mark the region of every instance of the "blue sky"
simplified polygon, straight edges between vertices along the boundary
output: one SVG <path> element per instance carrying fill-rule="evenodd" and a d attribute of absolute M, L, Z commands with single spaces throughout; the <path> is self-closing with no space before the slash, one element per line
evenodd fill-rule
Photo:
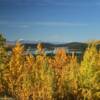
<path fill-rule="evenodd" d="M 15 40 L 19 39 L 32 40 L 37 40 L 53 42 L 53 41 L 58 42 L 80 41 L 85 41 L 93 39 L 99 39 L 100 41 L 100 0 L 0 0 L 0 32 L 1 32 L 5 35 L 8 40 Z"/>

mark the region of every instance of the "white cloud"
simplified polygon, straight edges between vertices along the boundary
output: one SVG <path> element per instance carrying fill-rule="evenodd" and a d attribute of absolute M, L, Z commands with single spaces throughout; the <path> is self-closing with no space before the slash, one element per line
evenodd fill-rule
<path fill-rule="evenodd" d="M 50 26 L 88 26 L 88 24 L 84 23 L 76 23 L 64 22 L 36 22 L 32 24 L 37 25 Z"/>
<path fill-rule="evenodd" d="M 2 25 L 6 27 L 21 28 L 26 28 L 30 27 L 30 24 L 26 23 L 22 23 L 18 22 L 17 23 L 8 21 L 0 21 L 0 25 L 2 26 Z"/>
<path fill-rule="evenodd" d="M 26 24 L 27 25 L 22 24 L 24 25 L 17 25 L 21 28 L 26 28 L 30 27 L 30 26 Z"/>
<path fill-rule="evenodd" d="M 5 0 L 5 1 L 6 3 L 8 3 L 6 2 L 11 3 L 15 5 L 22 6 L 30 6 L 34 5 L 39 6 L 46 6 L 50 5 L 51 7 L 51 5 L 58 6 L 81 6 L 86 7 L 91 6 L 100 5 L 100 2 L 95 3 L 97 2 L 96 1 L 92 2 L 85 1 L 83 0 L 81 2 L 79 1 L 78 1 L 74 2 L 76 1 L 64 0 L 12 0 L 8 1 L 10 0 Z M 3 2 L 4 0 L 2 0 Z"/>
<path fill-rule="evenodd" d="M 57 21 L 51 22 L 53 21 L 49 22 L 50 21 L 46 22 L 14 22 L 4 21 L 0 21 L 0 25 L 3 26 L 1 25 L 9 27 L 23 28 L 27 28 L 37 26 L 87 26 L 90 24 L 78 22 L 55 22 Z"/>
<path fill-rule="evenodd" d="M 83 6 L 84 7 L 95 6 L 96 5 L 95 1 L 93 4 L 93 2 L 89 2 L 85 1 L 79 2 L 75 1 L 77 2 L 73 2 L 69 0 L 68 1 L 66 0 L 38 0 L 33 3 L 36 5 L 43 6 L 47 5 L 51 5 L 52 7 L 52 5 L 57 6 Z"/>

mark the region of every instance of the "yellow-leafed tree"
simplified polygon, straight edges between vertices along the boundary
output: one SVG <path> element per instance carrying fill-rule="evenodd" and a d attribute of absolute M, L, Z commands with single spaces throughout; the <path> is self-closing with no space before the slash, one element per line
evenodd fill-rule
<path fill-rule="evenodd" d="M 96 45 L 97 44 L 93 43 L 91 44 L 90 44 L 85 53 L 84 58 L 81 64 L 80 73 L 80 77 L 81 75 L 79 82 L 80 82 L 80 86 L 82 90 L 82 94 L 84 98 L 85 99 L 92 100 L 96 99 L 94 100 L 99 100 L 100 98 L 100 90 L 99 92 L 100 88 L 100 79 L 99 81 L 100 77 L 99 79 L 100 73 L 100 59 L 98 51 L 97 53 Z M 99 96 L 97 95 L 95 94 L 99 94 Z"/>

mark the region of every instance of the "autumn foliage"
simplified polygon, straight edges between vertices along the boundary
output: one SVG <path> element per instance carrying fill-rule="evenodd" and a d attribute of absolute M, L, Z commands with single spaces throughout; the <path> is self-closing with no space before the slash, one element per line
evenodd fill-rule
<path fill-rule="evenodd" d="M 11 97 L 16 100 L 100 100 L 100 51 L 99 53 L 96 49 L 96 45 L 95 44 L 89 45 L 89 46 L 85 52 L 83 59 L 80 64 L 77 60 L 77 57 L 73 55 L 71 56 L 67 54 L 66 53 L 64 49 L 58 49 L 55 56 L 51 57 L 45 55 L 45 53 L 42 49 L 44 47 L 40 44 L 37 46 L 39 54 L 40 55 L 34 56 L 32 54 L 26 55 L 24 49 L 24 48 L 20 43 L 16 43 L 16 45 L 13 49 L 11 55 L 7 55 L 3 49 L 0 49 L 0 97 L 6 96 Z M 2 58 L 1 56 L 2 53 Z M 6 61 L 1 61 L 4 60 Z"/>

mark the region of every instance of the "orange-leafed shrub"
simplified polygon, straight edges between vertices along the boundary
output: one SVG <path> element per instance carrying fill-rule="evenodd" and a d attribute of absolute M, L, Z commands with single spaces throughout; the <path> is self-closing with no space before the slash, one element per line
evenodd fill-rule
<path fill-rule="evenodd" d="M 79 64 L 78 59 L 74 54 L 71 56 L 67 54 L 66 53 L 64 49 L 59 49 L 57 50 L 55 55 L 51 57 L 52 56 L 46 56 L 45 52 L 44 51 L 44 47 L 40 43 L 37 47 L 38 55 L 31 55 L 33 54 L 26 55 L 24 48 L 20 43 L 16 43 L 16 45 L 13 49 L 11 55 L 7 56 L 3 49 L 2 50 L 2 56 L 0 56 L 0 66 L 0 96 L 4 96 L 2 94 L 9 96 L 17 100 L 99 100 L 100 98 L 100 52 L 98 52 L 95 45 L 94 44 L 89 46 L 85 52 L 83 59 Z"/>

